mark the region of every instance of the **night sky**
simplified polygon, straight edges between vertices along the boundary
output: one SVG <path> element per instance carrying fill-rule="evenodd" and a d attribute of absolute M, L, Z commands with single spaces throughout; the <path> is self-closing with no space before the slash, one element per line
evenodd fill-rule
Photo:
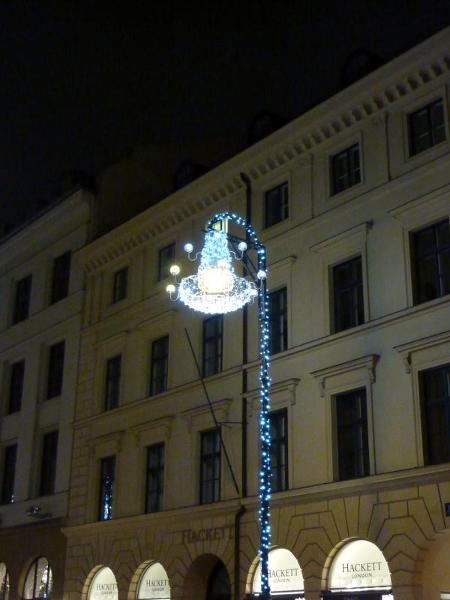
<path fill-rule="evenodd" d="M 0 139 L 0 220 L 11 223 L 28 215 L 39 201 L 52 199 L 65 172 L 82 171 L 94 174 L 123 157 L 135 146 L 173 142 L 183 145 L 186 141 L 247 131 L 252 118 L 263 109 L 290 120 L 338 90 L 343 63 L 350 53 L 358 49 L 368 51 L 387 61 L 450 24 L 450 0 L 339 0 L 301 0 L 290 2 L 247 1 L 173 2 L 84 2 L 3 0 L 0 5 L 1 134 Z"/>

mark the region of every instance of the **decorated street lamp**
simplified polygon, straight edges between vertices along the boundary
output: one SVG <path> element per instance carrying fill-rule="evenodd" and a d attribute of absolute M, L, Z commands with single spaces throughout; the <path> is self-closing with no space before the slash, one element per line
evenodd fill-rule
<path fill-rule="evenodd" d="M 201 252 L 192 257 L 194 248 L 189 242 L 184 248 L 190 260 L 194 261 L 200 256 L 199 273 L 177 280 L 180 270 L 177 265 L 173 265 L 170 270 L 176 281 L 176 285 L 170 284 L 166 288 L 172 299 L 181 301 L 194 310 L 209 314 L 222 314 L 238 310 L 258 296 L 260 360 L 260 417 L 259 422 L 260 444 L 259 506 L 260 538 L 259 556 L 261 567 L 261 591 L 260 600 L 270 599 L 270 592 L 268 572 L 268 559 L 271 540 L 270 515 L 271 480 L 270 453 L 271 444 L 269 414 L 270 403 L 269 396 L 270 383 L 269 370 L 269 324 L 268 301 L 266 285 L 266 250 L 251 225 L 234 213 L 224 212 L 216 215 L 208 222 L 204 246 Z M 232 264 L 233 259 L 242 260 L 247 249 L 247 243 L 213 227 L 217 224 L 225 221 L 231 221 L 244 228 L 249 245 L 257 254 L 257 266 L 253 280 L 249 280 L 236 274 Z M 237 252 L 230 248 L 230 242 L 237 243 Z M 247 261 L 246 266 L 250 273 L 250 265 Z"/>

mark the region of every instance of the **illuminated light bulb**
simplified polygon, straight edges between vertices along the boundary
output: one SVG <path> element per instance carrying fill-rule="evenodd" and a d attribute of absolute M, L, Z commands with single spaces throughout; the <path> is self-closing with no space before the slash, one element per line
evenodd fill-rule
<path fill-rule="evenodd" d="M 247 243 L 243 241 L 241 241 L 238 245 L 238 247 L 239 251 L 243 253 L 244 252 L 247 250 Z"/>
<path fill-rule="evenodd" d="M 170 294 L 174 293 L 176 290 L 176 288 L 174 284 L 168 284 L 166 287 L 166 292 L 168 292 Z"/>
<path fill-rule="evenodd" d="M 224 265 L 218 264 L 216 268 L 207 268 L 198 272 L 198 286 L 201 291 L 207 294 L 224 294 L 229 293 L 233 285 L 233 275 L 230 269 L 226 264 Z"/>
<path fill-rule="evenodd" d="M 187 243 L 184 245 L 184 249 L 186 253 L 190 254 L 193 250 L 194 248 L 192 243 Z"/>
<path fill-rule="evenodd" d="M 265 279 L 267 277 L 267 273 L 263 270 L 259 270 L 257 273 L 257 278 L 261 280 Z"/>
<path fill-rule="evenodd" d="M 174 276 L 178 275 L 180 272 L 180 267 L 177 265 L 175 264 L 170 267 L 170 274 Z"/>

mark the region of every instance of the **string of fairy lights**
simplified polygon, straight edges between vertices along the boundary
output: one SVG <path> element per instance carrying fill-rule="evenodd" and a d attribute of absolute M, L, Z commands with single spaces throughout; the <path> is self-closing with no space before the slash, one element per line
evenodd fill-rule
<path fill-rule="evenodd" d="M 260 411 L 259 424 L 260 446 L 259 499 L 260 542 L 259 554 L 261 569 L 261 599 L 270 598 L 269 573 L 269 552 L 271 541 L 270 510 L 271 488 L 271 466 L 270 459 L 271 445 L 270 422 L 270 399 L 269 395 L 271 382 L 269 374 L 270 361 L 269 340 L 269 307 L 266 283 L 266 249 L 259 239 L 252 226 L 241 217 L 232 212 L 222 212 L 217 214 L 208 222 L 204 246 L 200 254 L 200 265 L 197 274 L 183 278 L 178 284 L 178 293 L 175 298 L 176 287 L 172 284 L 166 288 L 173 300 L 179 299 L 194 310 L 207 313 L 224 313 L 239 309 L 258 296 L 258 310 L 260 333 Z M 257 271 L 256 275 L 259 285 L 235 274 L 232 265 L 232 256 L 242 259 L 248 243 L 241 241 L 238 246 L 241 256 L 229 250 L 229 242 L 227 234 L 214 228 L 216 223 L 231 221 L 244 228 L 247 234 L 246 238 L 257 252 Z M 198 254 L 192 259 L 193 246 L 189 243 L 184 246 L 190 260 L 197 260 Z M 179 267 L 175 266 L 170 271 L 176 277 L 179 273 Z"/>

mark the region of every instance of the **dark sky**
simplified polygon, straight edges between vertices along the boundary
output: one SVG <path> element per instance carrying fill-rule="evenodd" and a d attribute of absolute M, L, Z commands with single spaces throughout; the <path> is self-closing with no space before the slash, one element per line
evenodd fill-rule
<path fill-rule="evenodd" d="M 0 147 L 0 219 L 11 221 L 24 216 L 36 200 L 52 193 L 65 171 L 96 172 L 119 159 L 134 146 L 202 138 L 247 130 L 253 116 L 263 108 L 291 119 L 338 90 L 341 67 L 351 51 L 364 48 L 386 61 L 450 24 L 450 0 L 300 0 L 289 2 L 214 0 L 202 3 L 188 0 L 156 2 L 84 2 L 3 0 L 0 4 L 0 106 L 1 124 Z"/>

